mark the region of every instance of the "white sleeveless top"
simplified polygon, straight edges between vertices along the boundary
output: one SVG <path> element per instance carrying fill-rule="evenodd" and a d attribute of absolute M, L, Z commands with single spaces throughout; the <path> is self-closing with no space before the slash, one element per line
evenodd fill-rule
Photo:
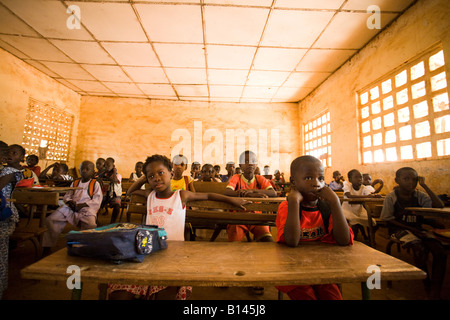
<path fill-rule="evenodd" d="M 186 206 L 183 207 L 180 195 L 180 190 L 176 190 L 171 197 L 164 199 L 158 198 L 155 191 L 152 191 L 148 197 L 147 202 L 147 210 L 146 225 L 156 225 L 165 229 L 167 233 L 167 240 L 171 240 L 184 241 L 185 220 L 186 214 Z"/>

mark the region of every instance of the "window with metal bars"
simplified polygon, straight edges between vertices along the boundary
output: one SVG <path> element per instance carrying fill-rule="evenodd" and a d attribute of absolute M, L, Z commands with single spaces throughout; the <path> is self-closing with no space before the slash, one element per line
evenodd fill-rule
<path fill-rule="evenodd" d="M 311 155 L 321 160 L 325 168 L 326 167 L 331 167 L 331 142 L 330 119 L 330 112 L 325 111 L 304 124 L 303 136 L 304 146 L 304 153 L 307 155 Z"/>
<path fill-rule="evenodd" d="M 441 45 L 432 48 L 411 61 L 406 63 L 378 81 L 358 92 L 359 127 L 361 158 L 363 164 L 431 159 L 439 159 L 450 156 L 450 115 L 444 55 Z"/>
<path fill-rule="evenodd" d="M 59 161 L 68 161 L 72 125 L 74 116 L 57 108 L 30 98 L 24 127 L 22 144 L 26 151 L 27 156 L 33 154 L 38 155 L 40 159 Z"/>

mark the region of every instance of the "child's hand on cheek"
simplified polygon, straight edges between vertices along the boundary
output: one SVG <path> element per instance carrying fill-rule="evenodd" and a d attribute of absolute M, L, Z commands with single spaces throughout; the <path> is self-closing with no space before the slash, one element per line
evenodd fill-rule
<path fill-rule="evenodd" d="M 288 201 L 294 201 L 300 203 L 303 201 L 303 197 L 301 193 L 296 189 L 294 185 L 291 184 L 291 189 L 288 195 Z"/>

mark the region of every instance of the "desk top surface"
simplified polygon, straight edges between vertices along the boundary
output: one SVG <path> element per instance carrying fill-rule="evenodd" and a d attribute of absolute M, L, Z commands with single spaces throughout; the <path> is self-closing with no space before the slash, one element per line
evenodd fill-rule
<path fill-rule="evenodd" d="M 79 266 L 81 271 L 81 281 L 90 281 L 98 283 L 112 282 L 116 283 L 164 285 L 168 286 L 181 285 L 206 286 L 250 286 L 336 283 L 365 281 L 373 273 L 367 273 L 367 268 L 372 265 L 380 266 L 382 280 L 422 279 L 426 276 L 423 271 L 407 263 L 357 242 L 350 246 L 342 246 L 319 243 L 305 243 L 295 249 L 285 245 L 276 243 L 212 242 L 201 241 L 187 242 L 169 242 L 168 248 L 146 257 L 142 263 L 128 262 L 118 265 L 105 261 L 71 256 L 67 256 L 67 250 L 63 249 L 23 269 L 21 273 L 24 278 L 46 280 L 66 281 L 69 275 L 66 268 L 71 265 Z"/>
<path fill-rule="evenodd" d="M 79 190 L 83 188 L 79 187 L 40 187 L 34 186 L 36 187 L 26 188 L 16 188 L 15 190 L 25 191 L 38 192 L 66 192 L 72 190 Z"/>
<path fill-rule="evenodd" d="M 450 214 L 450 207 L 438 208 L 433 208 L 415 207 L 406 207 L 405 210 L 419 212 L 428 213 L 437 213 Z"/>
<path fill-rule="evenodd" d="M 356 202 L 375 202 L 380 203 L 384 202 L 385 197 L 373 197 L 355 198 L 345 198 L 344 197 L 340 198 L 341 201 Z"/>

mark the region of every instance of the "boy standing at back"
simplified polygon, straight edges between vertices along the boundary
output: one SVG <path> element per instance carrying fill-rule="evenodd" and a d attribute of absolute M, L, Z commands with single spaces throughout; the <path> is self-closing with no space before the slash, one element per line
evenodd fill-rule
<path fill-rule="evenodd" d="M 441 242 L 429 235 L 427 231 L 422 228 L 422 224 L 427 224 L 435 228 L 443 228 L 444 226 L 432 219 L 427 219 L 422 216 L 415 215 L 404 208 L 408 207 L 443 208 L 444 204 L 425 183 L 425 177 L 419 177 L 415 169 L 408 167 L 404 167 L 397 170 L 395 180 L 398 185 L 394 190 L 386 196 L 380 218 L 389 222 L 389 232 L 391 236 L 403 242 L 403 246 L 412 248 L 414 255 L 415 264 L 419 268 L 427 272 L 427 278 L 425 281 L 425 285 L 431 299 L 439 299 L 443 281 L 445 276 L 447 256 L 446 251 Z M 433 254 L 432 270 L 431 277 L 427 271 L 428 252 Z M 418 182 L 427 193 L 416 190 Z"/>
<path fill-rule="evenodd" d="M 101 204 L 103 196 L 100 183 L 93 178 L 94 174 L 94 164 L 89 161 L 83 161 L 80 167 L 81 180 L 75 180 L 72 186 L 82 187 L 82 189 L 67 192 L 64 196 L 63 200 L 65 204 L 54 211 L 51 215 L 46 218 L 46 224 L 48 231 L 44 234 L 42 243 L 45 253 L 49 253 L 50 247 L 55 246 L 59 236 L 68 222 L 81 228 L 81 230 L 96 228 L 96 216 Z"/>
<path fill-rule="evenodd" d="M 347 223 L 338 196 L 329 187 L 325 186 L 324 175 L 324 168 L 320 160 L 311 156 L 303 156 L 295 159 L 291 164 L 291 190 L 286 201 L 281 203 L 278 210 L 276 222 L 278 231 L 277 236 L 277 242 L 285 243 L 294 248 L 304 241 L 319 241 L 332 244 L 348 245 L 353 243 L 353 234 Z M 293 300 L 342 300 L 342 296 L 337 285 L 333 284 L 322 284 L 324 285 L 282 286 L 276 288 L 287 294 Z"/>
<path fill-rule="evenodd" d="M 256 154 L 251 151 L 245 151 L 240 156 L 240 167 L 242 170 L 242 174 L 236 174 L 229 180 L 226 188 L 225 195 L 235 197 L 246 197 L 259 198 L 276 197 L 277 193 L 273 188 L 269 181 L 262 176 L 254 174 L 257 164 L 257 159 Z M 253 232 L 256 241 L 269 242 L 273 241 L 270 231 L 269 226 L 236 225 L 228 225 L 227 227 L 228 241 L 241 241 L 245 236 L 247 232 Z"/>

